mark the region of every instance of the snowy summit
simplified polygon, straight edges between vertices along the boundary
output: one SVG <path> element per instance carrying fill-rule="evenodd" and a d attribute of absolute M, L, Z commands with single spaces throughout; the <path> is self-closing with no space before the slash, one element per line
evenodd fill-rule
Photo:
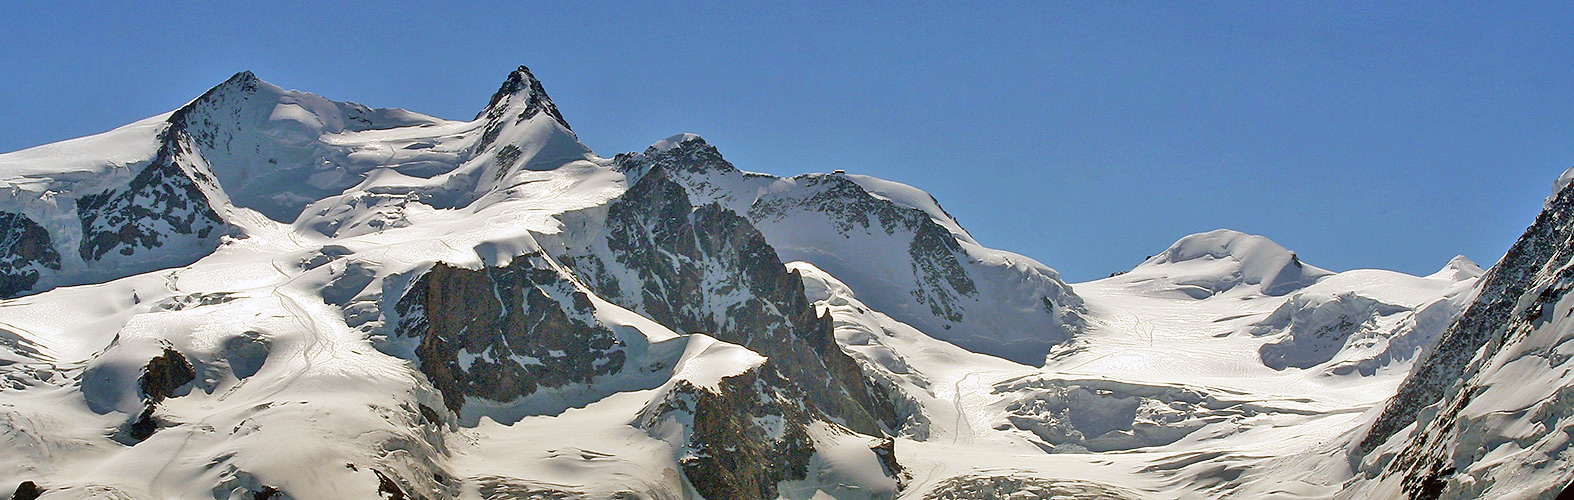
<path fill-rule="evenodd" d="M 1333 273 L 1266 238 L 1223 229 L 1186 236 L 1128 272 L 1086 283 L 1067 283 L 1049 265 L 978 242 L 926 192 L 905 184 L 842 171 L 784 177 L 741 170 L 697 134 L 675 134 L 641 151 L 603 156 L 581 143 L 541 82 L 520 66 L 468 122 L 365 106 L 278 87 L 243 71 L 179 108 L 98 135 L 0 154 L 0 470 L 0 494 L 13 498 L 430 499 L 1496 498 L 1555 498 L 1574 478 L 1567 437 L 1574 429 L 1574 325 L 1567 293 L 1574 285 L 1574 194 L 1564 174 L 1540 218 L 1487 272 L 1461 255 L 1426 277 L 1367 268 Z"/>

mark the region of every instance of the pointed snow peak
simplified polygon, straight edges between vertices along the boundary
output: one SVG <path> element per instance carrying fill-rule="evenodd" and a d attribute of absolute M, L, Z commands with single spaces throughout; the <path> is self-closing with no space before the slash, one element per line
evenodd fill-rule
<path fill-rule="evenodd" d="M 1441 270 L 1428 276 L 1428 278 L 1438 278 L 1447 279 L 1455 281 L 1461 281 L 1482 276 L 1486 271 L 1470 259 L 1463 255 L 1458 255 L 1450 260 Z"/>
<path fill-rule="evenodd" d="M 255 75 L 254 73 L 249 70 L 245 70 L 235 74 L 224 83 L 229 83 L 233 82 L 240 83 L 255 82 L 260 81 Z"/>
<path fill-rule="evenodd" d="M 681 133 L 669 137 L 655 143 L 647 149 L 646 154 L 665 152 L 692 142 L 694 146 L 698 146 L 709 147 L 708 143 L 699 135 L 691 133 Z"/>
<path fill-rule="evenodd" d="M 267 84 L 258 78 L 250 71 L 243 71 L 235 74 L 223 82 L 211 88 L 203 94 L 189 102 L 175 113 L 179 117 L 204 104 L 223 101 L 256 92 L 259 86 Z"/>
<path fill-rule="evenodd" d="M 248 70 L 236 73 L 226 80 L 211 89 L 195 101 L 211 100 L 217 96 L 239 92 L 245 93 L 253 92 L 261 86 L 272 86 L 259 78 Z"/>
<path fill-rule="evenodd" d="M 498 91 L 492 96 L 486 109 L 477 115 L 477 119 L 484 117 L 493 120 L 501 119 L 505 116 L 517 116 L 516 121 L 523 121 L 543 112 L 550 116 L 565 128 L 570 128 L 556 106 L 551 100 L 540 81 L 536 79 L 526 66 L 520 66 L 510 74 Z"/>
<path fill-rule="evenodd" d="M 520 66 L 509 75 L 501 87 L 492 97 L 488 105 L 489 108 L 495 106 L 504 99 L 517 95 L 523 91 L 540 92 L 544 97 L 545 93 L 539 81 L 533 75 L 526 66 Z"/>
<path fill-rule="evenodd" d="M 1572 183 L 1574 183 L 1574 167 L 1564 171 L 1554 183 L 1552 191 L 1544 201 L 1544 209 L 1550 208 L 1553 202 L 1559 195 L 1563 191 Z"/>

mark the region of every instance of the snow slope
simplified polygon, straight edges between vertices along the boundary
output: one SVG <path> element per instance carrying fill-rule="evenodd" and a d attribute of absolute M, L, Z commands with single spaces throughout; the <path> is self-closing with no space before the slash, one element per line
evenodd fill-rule
<path fill-rule="evenodd" d="M 639 152 L 603 158 L 581 144 L 540 83 L 523 67 L 511 74 L 473 120 L 459 121 L 334 101 L 239 74 L 177 110 L 91 137 L 0 155 L 0 247 L 0 389 L 0 495 L 41 489 L 45 499 L 577 498 L 1320 498 L 1369 495 L 1532 496 L 1555 491 L 1569 480 L 1563 435 L 1565 266 L 1568 190 L 1550 200 L 1533 245 L 1488 274 L 1461 256 L 1424 278 L 1380 270 L 1326 271 L 1264 237 L 1223 230 L 1190 235 L 1125 274 L 1071 285 L 1041 262 L 980 244 L 925 192 L 900 183 L 842 172 L 781 177 L 738 170 L 698 135 L 678 134 Z M 1468 333 L 1502 323 L 1469 318 L 1512 308 L 1511 334 Z M 1434 399 L 1403 405 L 1396 392 Z"/>

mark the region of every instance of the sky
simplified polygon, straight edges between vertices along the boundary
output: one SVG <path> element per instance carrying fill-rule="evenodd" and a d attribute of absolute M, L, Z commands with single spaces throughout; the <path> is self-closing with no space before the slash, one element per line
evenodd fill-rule
<path fill-rule="evenodd" d="M 1147 2 L 826 2 L 768 3 L 479 2 L 467 7 L 411 2 L 134 3 L 68 1 L 11 5 L 0 27 L 0 152 L 97 133 L 175 108 L 243 69 L 281 86 L 378 107 L 398 107 L 451 119 L 472 119 L 514 66 L 529 65 L 584 143 L 603 156 L 640 149 L 677 132 L 699 133 L 741 169 L 783 175 L 839 169 L 904 182 L 928 191 L 983 244 L 1028 255 L 1081 282 L 1128 269 L 1187 234 L 1223 227 L 1268 236 L 1314 265 L 1335 270 L 1372 267 L 1428 275 L 1459 253 L 1486 265 L 1499 258 L 1533 220 L 1557 176 L 1574 162 L 1574 3 L 1316 2 L 1169 3 Z"/>

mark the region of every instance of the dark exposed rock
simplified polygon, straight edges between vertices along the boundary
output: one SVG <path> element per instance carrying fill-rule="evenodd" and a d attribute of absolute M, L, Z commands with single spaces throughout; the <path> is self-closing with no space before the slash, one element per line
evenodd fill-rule
<path fill-rule="evenodd" d="M 475 479 L 478 492 L 483 500 L 514 500 L 518 499 L 541 500 L 576 500 L 587 498 L 584 492 L 567 489 L 561 485 L 546 485 L 514 478 L 491 476 L 483 476 Z M 616 500 L 622 498 L 644 498 L 630 493 L 621 492 L 614 494 L 612 498 Z"/>
<path fill-rule="evenodd" d="M 201 97 L 174 112 L 168 120 L 169 125 L 158 136 L 160 146 L 151 162 L 125 186 L 78 198 L 76 203 L 83 234 L 78 251 L 84 261 L 99 261 L 112 250 L 127 256 L 163 246 L 173 240 L 194 240 L 205 245 L 217 246 L 217 234 L 225 225 L 198 185 L 217 186 L 211 174 L 193 164 L 191 158 L 201 156 L 198 145 L 213 142 L 210 128 L 190 126 L 188 117 L 214 96 L 235 88 L 255 90 L 257 80 L 247 71 L 210 90 Z"/>
<path fill-rule="evenodd" d="M 599 296 L 681 332 L 705 332 L 727 342 L 741 345 L 769 358 L 762 366 L 744 375 L 724 379 L 717 393 L 681 382 L 657 415 L 679 412 L 694 415 L 686 449 L 698 450 L 681 460 L 686 478 L 707 498 L 774 498 L 777 482 L 802 478 L 815 446 L 805 430 L 812 421 L 836 422 L 862 434 L 881 435 L 896 422 L 890 401 L 873 396 L 858 364 L 835 343 L 830 316 L 821 316 L 805 297 L 800 275 L 785 268 L 770 245 L 747 219 L 716 204 L 693 206 L 684 187 L 671 179 L 665 167 L 653 165 L 607 210 L 605 241 L 610 263 L 593 252 L 561 257 Z M 615 277 L 632 275 L 638 279 L 626 284 Z M 777 429 L 764 422 L 780 422 Z"/>
<path fill-rule="evenodd" d="M 253 494 L 252 500 L 270 500 L 281 492 L 275 488 L 270 486 L 264 486 L 263 488 Z"/>
<path fill-rule="evenodd" d="M 496 156 L 497 170 L 494 180 L 499 181 L 508 174 L 517 163 L 523 152 L 516 146 L 511 144 L 506 146 L 498 152 Z"/>
<path fill-rule="evenodd" d="M 972 295 L 976 293 L 975 284 L 961 267 L 958 256 L 962 253 L 959 244 L 947 231 L 926 217 L 919 227 L 909 248 L 909 253 L 912 259 L 915 274 L 921 285 L 912 292 L 919 302 L 928 305 L 933 315 L 955 322 L 963 321 L 962 309 L 956 304 L 959 295 Z"/>
<path fill-rule="evenodd" d="M 1490 359 L 1506 339 L 1528 332 L 1543 313 L 1543 305 L 1556 303 L 1574 283 L 1574 212 L 1574 189 L 1564 188 L 1551 201 L 1526 232 L 1482 279 L 1477 298 L 1435 342 L 1425 358 L 1420 360 L 1359 445 L 1358 454 L 1368 454 L 1395 433 L 1414 422 L 1421 409 L 1441 400 L 1448 388 L 1461 381 L 1468 364 L 1484 346 L 1490 350 L 1483 359 Z M 1456 411 L 1463 406 L 1449 405 Z"/>
<path fill-rule="evenodd" d="M 418 406 L 420 414 L 425 424 L 434 425 L 442 423 L 442 417 L 433 409 L 423 404 L 419 404 Z"/>
<path fill-rule="evenodd" d="M 140 442 L 145 440 L 150 437 L 158 430 L 159 422 L 154 415 L 155 408 L 154 404 L 149 403 L 145 405 L 144 409 L 139 415 L 127 428 L 127 435 L 129 435 L 133 443 Z"/>
<path fill-rule="evenodd" d="M 700 495 L 708 499 L 776 499 L 779 482 L 806 478 L 809 462 L 815 450 L 807 428 L 810 416 L 789 382 L 775 379 L 774 370 L 764 369 L 721 379 L 716 392 L 681 381 L 651 415 L 642 416 L 642 425 L 653 429 L 661 419 L 685 415 L 692 419 L 687 453 L 679 459 L 686 477 Z M 775 425 L 760 425 L 770 421 Z"/>
<path fill-rule="evenodd" d="M 725 159 L 715 147 L 711 146 L 698 136 L 691 136 L 665 150 L 660 150 L 653 146 L 642 153 L 620 153 L 614 159 L 614 168 L 629 175 L 630 178 L 639 178 L 652 169 L 658 168 L 671 172 L 698 173 L 725 172 L 737 172 L 737 168 Z"/>
<path fill-rule="evenodd" d="M 166 346 L 162 354 L 151 359 L 145 368 L 138 385 L 144 398 L 152 404 L 156 404 L 167 398 L 174 396 L 177 389 L 195 379 L 195 372 L 190 362 L 179 352 Z"/>
<path fill-rule="evenodd" d="M 0 211 L 0 297 L 8 298 L 17 296 L 29 290 L 37 283 L 41 271 L 46 269 L 59 271 L 61 265 L 60 257 L 47 230 L 23 214 Z"/>
<path fill-rule="evenodd" d="M 1568 471 L 1510 460 L 1488 458 L 1500 440 L 1519 444 L 1525 454 L 1548 456 L 1561 453 L 1543 448 L 1550 441 L 1554 451 L 1566 447 L 1566 426 L 1561 424 L 1574 397 L 1574 386 L 1555 387 L 1539 403 L 1523 407 L 1498 397 L 1483 399 L 1493 387 L 1521 383 L 1521 379 L 1539 376 L 1534 372 L 1521 372 L 1507 377 L 1500 368 L 1524 359 L 1540 370 L 1567 372 L 1569 357 L 1539 343 L 1567 341 L 1569 335 L 1566 317 L 1553 318 L 1553 309 L 1574 287 L 1574 188 L 1565 187 L 1548 201 L 1545 209 L 1521 238 L 1483 278 L 1474 301 L 1436 341 L 1417 364 L 1355 452 L 1358 460 L 1381 446 L 1393 453 L 1379 471 L 1367 471 L 1385 481 L 1397 479 L 1408 497 L 1415 499 L 1478 497 L 1494 491 L 1494 484 L 1502 477 L 1561 473 L 1561 479 L 1513 489 L 1514 496 L 1547 497 L 1561 484 L 1568 484 Z M 1413 423 L 1413 430 L 1401 441 L 1393 443 L 1394 435 Z"/>
<path fill-rule="evenodd" d="M 871 449 L 879 460 L 885 474 L 889 477 L 897 478 L 899 482 L 899 486 L 904 485 L 907 475 L 903 468 L 896 460 L 895 444 L 895 440 L 887 436 L 874 446 Z"/>
<path fill-rule="evenodd" d="M 507 121 L 511 119 L 513 123 L 521 123 L 543 112 L 567 129 L 571 129 L 556 106 L 549 97 L 540 81 L 533 76 L 527 67 L 521 66 L 512 72 L 499 89 L 490 99 L 486 108 L 477 115 L 477 119 L 484 117 L 489 121 L 479 144 L 480 148 L 489 145 L 495 140 Z M 516 100 L 523 100 L 524 109 L 511 116 L 510 108 L 514 106 Z"/>
<path fill-rule="evenodd" d="M 18 486 L 11 496 L 11 500 L 36 500 L 45 490 L 39 487 L 32 481 L 23 481 Z"/>
<path fill-rule="evenodd" d="M 1085 481 L 1062 479 L 1043 479 L 1020 475 L 1003 474 L 999 475 L 972 475 L 949 478 L 942 482 L 932 491 L 924 496 L 925 500 L 1047 500 L 1053 499 L 1080 500 L 1117 500 L 1138 498 L 1132 494 L 1109 486 Z"/>
<path fill-rule="evenodd" d="M 908 206 L 870 191 L 845 174 L 805 174 L 788 179 L 739 171 L 700 137 L 686 134 L 669 138 L 639 153 L 619 154 L 613 166 L 634 181 L 657 169 L 688 192 L 692 205 L 701 206 L 714 203 L 744 214 L 788 260 L 804 260 L 839 276 L 855 289 L 867 292 L 872 306 L 899 320 L 934 333 L 947 332 L 943 337 L 966 348 L 1026 363 L 1041 363 L 1049 346 L 1069 338 L 1083 324 L 1081 300 L 1055 276 L 1033 270 L 1004 270 L 1011 275 L 1019 276 L 1038 293 L 1024 301 L 1044 304 L 1044 315 L 1022 314 L 1020 318 L 1002 319 L 968 316 L 968 307 L 998 299 L 1022 299 L 989 294 L 979 288 L 974 272 L 996 273 L 996 264 L 977 262 L 961 245 L 966 238 L 952 233 L 940 222 L 951 218 L 934 202 L 935 213 Z M 878 269 L 865 269 L 854 259 L 844 260 L 824 245 L 849 239 L 849 246 L 838 250 L 870 248 L 906 253 L 907 258 L 894 260 Z M 891 273 L 912 275 L 912 284 L 880 278 Z M 797 221 L 809 222 L 815 230 L 805 232 Z M 1001 321 L 1015 324 L 1001 336 Z M 826 253 L 799 251 L 806 248 L 820 249 Z M 997 344 L 995 337 L 1015 337 Z"/>
<path fill-rule="evenodd" d="M 1434 500 L 1440 497 L 1446 489 L 1448 477 L 1454 474 L 1454 468 L 1447 466 L 1440 461 L 1432 461 L 1430 466 L 1422 474 L 1412 474 L 1406 477 L 1402 483 L 1402 487 L 1411 500 Z"/>
<path fill-rule="evenodd" d="M 908 250 L 913 272 L 918 287 L 910 291 L 916 301 L 928 307 L 932 315 L 954 322 L 961 322 L 964 314 L 958 298 L 977 294 L 977 287 L 961 265 L 965 257 L 956 238 L 921 210 L 901 206 L 891 201 L 874 196 L 842 175 L 807 175 L 796 177 L 810 193 L 806 198 L 797 193 L 784 193 L 764 196 L 751 206 L 748 217 L 755 222 L 780 220 L 807 209 L 822 213 L 842 235 L 858 232 L 881 231 L 890 236 L 902 232 L 913 234 Z"/>
<path fill-rule="evenodd" d="M 640 278 L 637 284 L 616 283 L 604 269 L 613 263 L 598 262 L 593 255 L 567 260 L 589 280 L 599 296 L 641 313 L 676 331 L 709 333 L 721 340 L 742 345 L 770 358 L 772 368 L 781 372 L 781 379 L 801 386 L 810 407 L 842 422 L 860 433 L 880 434 L 880 423 L 896 419 L 890 407 L 876 404 L 855 361 L 836 345 L 829 316 L 820 316 L 805 298 L 800 276 L 787 270 L 761 234 L 744 218 L 715 204 L 693 208 L 683 187 L 669 179 L 664 168 L 654 167 L 608 208 L 606 244 L 616 262 Z"/>
<path fill-rule="evenodd" d="M 379 482 L 378 493 L 380 497 L 391 500 L 408 500 L 409 498 L 396 482 L 379 470 L 372 469 Z"/>
<path fill-rule="evenodd" d="M 194 380 L 196 374 L 192 365 L 180 352 L 166 346 L 162 354 L 151 359 L 144 369 L 139 381 L 139 389 L 144 399 L 144 409 L 126 429 L 132 443 L 141 442 L 154 434 L 160 426 L 161 422 L 154 414 L 157 405 L 165 399 L 175 396 L 178 389 Z"/>
<path fill-rule="evenodd" d="M 457 413 L 467 397 L 479 397 L 495 401 L 510 401 L 543 388 L 586 382 L 596 376 L 621 371 L 626 356 L 615 334 L 596 320 L 588 296 L 546 263 L 540 255 L 519 256 L 507 267 L 471 270 L 439 264 L 415 281 L 396 306 L 402 319 L 398 327 L 399 335 L 421 339 L 416 351 L 421 370 L 441 392 L 446 406 Z"/>

